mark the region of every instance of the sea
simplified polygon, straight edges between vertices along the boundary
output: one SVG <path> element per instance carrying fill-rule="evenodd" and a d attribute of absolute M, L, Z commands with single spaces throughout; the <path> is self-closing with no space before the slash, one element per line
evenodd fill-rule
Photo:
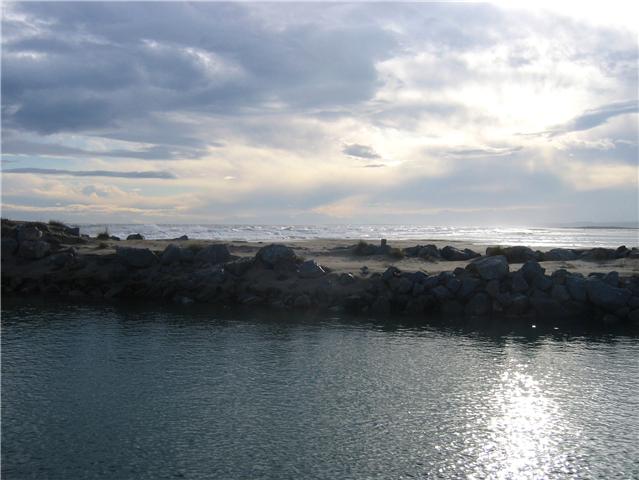
<path fill-rule="evenodd" d="M 1 474 L 3 479 L 327 479 L 639 479 L 639 336 L 612 330 L 572 332 L 560 324 L 543 330 L 527 323 L 428 322 L 419 325 L 340 316 L 319 316 L 251 311 L 215 311 L 209 307 L 106 304 L 60 304 L 4 299 L 2 307 L 2 411 Z"/>
<path fill-rule="evenodd" d="M 382 238 L 400 240 L 461 241 L 478 245 L 523 245 L 533 247 L 558 248 L 579 248 L 605 247 L 614 248 L 624 245 L 628 247 L 639 246 L 639 228 L 576 228 L 468 227 L 403 225 L 361 225 L 357 224 L 329 225 L 244 225 L 168 224 L 85 224 L 80 226 L 82 233 L 94 236 L 106 229 L 110 234 L 123 238 L 132 233 L 140 233 L 148 239 L 171 239 L 186 235 L 190 238 L 228 241 L 235 240 L 257 242 L 306 240 L 307 239 L 349 239 L 378 240 Z"/>

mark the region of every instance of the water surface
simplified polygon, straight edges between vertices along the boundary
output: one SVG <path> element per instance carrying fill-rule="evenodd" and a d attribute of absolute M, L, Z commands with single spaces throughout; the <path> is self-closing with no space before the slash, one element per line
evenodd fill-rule
<path fill-rule="evenodd" d="M 2 473 L 3 479 L 156 478 L 324 478 L 630 478 L 639 474 L 639 339 L 633 337 L 604 334 L 586 337 L 530 331 L 488 335 L 469 328 L 409 327 L 333 318 L 274 317 L 263 314 L 213 313 L 204 309 L 153 309 L 132 307 L 17 304 L 5 301 L 2 317 Z"/>

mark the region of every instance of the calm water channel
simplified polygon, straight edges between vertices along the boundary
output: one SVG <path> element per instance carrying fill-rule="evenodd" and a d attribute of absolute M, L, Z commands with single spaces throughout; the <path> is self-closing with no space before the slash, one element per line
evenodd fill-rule
<path fill-rule="evenodd" d="M 586 337 L 531 329 L 487 333 L 483 329 L 403 326 L 336 318 L 304 318 L 253 313 L 217 313 L 195 308 L 174 309 L 112 306 L 33 305 L 5 300 L 2 313 L 2 479 L 143 479 L 176 478 L 271 479 L 528 478 L 639 478 L 639 337 L 604 332 Z"/>

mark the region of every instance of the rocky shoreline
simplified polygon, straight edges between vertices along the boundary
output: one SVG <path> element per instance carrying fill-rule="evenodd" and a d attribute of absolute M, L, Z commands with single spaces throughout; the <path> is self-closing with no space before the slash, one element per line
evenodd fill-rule
<path fill-rule="evenodd" d="M 220 305 L 265 306 L 276 309 L 341 311 L 372 316 L 401 315 L 426 318 L 430 315 L 477 317 L 533 318 L 537 321 L 574 318 L 611 324 L 639 326 L 639 275 L 613 271 L 584 274 L 559 268 L 547 273 L 544 262 L 579 260 L 600 261 L 619 259 L 639 263 L 639 248 L 554 249 L 545 252 L 523 247 L 488 247 L 483 255 L 471 249 L 451 246 L 420 245 L 394 249 L 383 240 L 378 246 L 361 242 L 344 249 L 343 254 L 362 261 L 359 269 L 349 272 L 335 270 L 314 259 L 303 258 L 290 246 L 276 244 L 256 246 L 254 254 L 249 246 L 210 242 L 191 243 L 185 235 L 157 248 L 157 242 L 145 241 L 140 235 L 123 242 L 105 233 L 99 238 L 87 238 L 79 230 L 60 223 L 18 222 L 2 219 L 2 294 L 47 295 L 85 299 L 111 299 L 130 298 L 186 304 L 198 302 Z M 392 264 L 394 259 L 414 258 L 428 266 L 430 262 L 466 263 L 446 271 L 430 274 L 422 270 L 404 271 Z M 390 263 L 383 271 L 372 272 L 364 264 L 366 259 L 379 257 Z"/>

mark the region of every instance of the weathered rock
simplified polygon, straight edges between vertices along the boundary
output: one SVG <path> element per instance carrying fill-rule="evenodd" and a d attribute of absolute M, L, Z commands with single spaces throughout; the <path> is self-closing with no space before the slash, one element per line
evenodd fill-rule
<path fill-rule="evenodd" d="M 236 276 L 243 276 L 252 268 L 255 263 L 255 259 L 250 257 L 243 257 L 224 264 L 224 269 Z"/>
<path fill-rule="evenodd" d="M 457 297 L 463 300 L 467 300 L 479 287 L 481 285 L 481 281 L 479 279 L 469 276 L 467 276 L 462 279 L 462 283 L 460 288 L 456 293 Z"/>
<path fill-rule="evenodd" d="M 509 266 L 505 256 L 498 255 L 500 256 L 485 257 L 474 260 L 467 266 L 467 269 L 472 272 L 476 272 L 479 276 L 485 280 L 493 280 L 495 279 L 499 280 L 505 277 L 509 271 Z"/>
<path fill-rule="evenodd" d="M 523 293 L 529 290 L 529 285 L 521 271 L 518 271 L 513 274 L 512 279 L 512 291 L 516 293 Z"/>
<path fill-rule="evenodd" d="M 441 285 L 434 288 L 431 293 L 439 302 L 443 302 L 445 301 L 453 298 L 453 296 L 452 292 L 442 285 Z"/>
<path fill-rule="evenodd" d="M 603 281 L 610 285 L 614 287 L 618 287 L 619 285 L 619 273 L 615 271 L 610 271 L 612 272 L 607 273 L 603 279 Z"/>
<path fill-rule="evenodd" d="M 213 264 L 213 265 L 222 263 L 227 262 L 231 259 L 231 255 L 228 248 L 226 244 L 213 244 L 205 247 L 196 254 L 195 259 L 197 262 Z"/>
<path fill-rule="evenodd" d="M 287 246 L 279 244 L 271 244 L 260 249 L 255 257 L 268 267 L 273 268 L 279 265 L 291 265 L 296 263 L 297 257 L 293 249 Z"/>
<path fill-rule="evenodd" d="M 540 276 L 536 276 L 533 280 L 533 285 L 534 287 L 544 291 L 550 290 L 552 288 L 553 284 L 552 278 L 546 275 L 538 275 Z"/>
<path fill-rule="evenodd" d="M 34 242 L 42 239 L 43 235 L 42 231 L 36 227 L 32 225 L 24 225 L 19 227 L 17 231 L 17 239 L 19 244 L 25 241 L 30 241 Z"/>
<path fill-rule="evenodd" d="M 187 235 L 183 235 L 179 237 L 173 239 L 173 241 L 185 241 L 189 240 L 189 237 Z"/>
<path fill-rule="evenodd" d="M 490 314 L 492 302 L 489 296 L 485 292 L 481 292 L 476 294 L 470 299 L 465 308 L 465 314 L 473 316 L 480 316 Z M 494 257 L 488 257 L 491 258 L 496 258 Z"/>
<path fill-rule="evenodd" d="M 529 260 L 538 260 L 538 254 L 529 247 L 521 246 L 513 246 L 511 247 L 488 247 L 486 250 L 486 256 L 504 255 L 509 263 L 523 263 Z"/>
<path fill-rule="evenodd" d="M 573 299 L 580 302 L 584 302 L 588 300 L 587 299 L 586 281 L 584 278 L 574 275 L 566 278 L 566 286 L 568 291 Z"/>
<path fill-rule="evenodd" d="M 296 308 L 302 309 L 306 309 L 310 307 L 312 303 L 310 297 L 306 294 L 301 294 L 296 297 L 292 305 Z"/>
<path fill-rule="evenodd" d="M 40 240 L 25 240 L 20 242 L 19 246 L 18 255 L 23 258 L 28 259 L 34 260 L 42 258 L 48 255 L 51 249 L 50 244 L 44 241 Z"/>
<path fill-rule="evenodd" d="M 318 264 L 315 260 L 307 260 L 300 264 L 298 270 L 298 276 L 301 278 L 308 279 L 317 278 L 322 276 L 326 274 L 326 272 L 322 266 Z"/>
<path fill-rule="evenodd" d="M 570 274 L 567 270 L 563 269 L 558 269 L 551 274 L 551 277 L 554 284 L 559 285 L 565 285 L 566 281 L 566 280 L 570 275 Z"/>
<path fill-rule="evenodd" d="M 142 234 L 136 233 L 135 233 L 127 236 L 127 240 L 144 240 L 145 238 Z"/>
<path fill-rule="evenodd" d="M 49 264 L 56 268 L 61 268 L 74 262 L 75 258 L 75 254 L 71 251 L 67 251 L 65 252 L 61 252 L 50 256 L 48 259 Z"/>
<path fill-rule="evenodd" d="M 585 251 L 580 257 L 585 260 L 602 261 L 614 259 L 616 258 L 616 252 L 614 249 L 598 247 Z"/>
<path fill-rule="evenodd" d="M 571 300 L 571 296 L 568 291 L 567 287 L 563 285 L 553 285 L 551 293 L 551 297 L 561 302 L 566 302 Z"/>
<path fill-rule="evenodd" d="M 446 260 L 453 261 L 465 261 L 479 256 L 479 254 L 469 249 L 460 250 L 455 247 L 451 246 L 445 246 L 441 251 L 441 257 Z"/>
<path fill-rule="evenodd" d="M 489 296 L 495 299 L 500 292 L 500 284 L 498 280 L 490 280 L 486 285 L 485 289 Z"/>
<path fill-rule="evenodd" d="M 401 271 L 397 268 L 393 266 L 389 266 L 382 274 L 382 280 L 388 283 L 394 278 L 400 275 Z"/>
<path fill-rule="evenodd" d="M 586 290 L 588 295 L 588 299 L 594 304 L 607 310 L 613 311 L 626 306 L 627 303 L 632 293 L 627 289 L 614 287 L 600 280 L 594 279 L 589 279 L 586 283 Z"/>
<path fill-rule="evenodd" d="M 169 244 L 162 253 L 161 258 L 161 263 L 164 265 L 170 265 L 176 263 L 180 261 L 182 256 L 182 250 L 180 247 L 173 244 Z"/>
<path fill-rule="evenodd" d="M 386 315 L 390 313 L 391 309 L 391 304 L 387 297 L 381 296 L 376 299 L 372 304 L 370 309 L 371 313 L 378 315 Z"/>
<path fill-rule="evenodd" d="M 520 270 L 525 279 L 529 284 L 533 284 L 536 278 L 543 277 L 545 273 L 545 269 L 536 261 L 532 260 L 524 263 Z"/>
<path fill-rule="evenodd" d="M 575 261 L 578 257 L 577 253 L 570 249 L 556 248 L 543 253 L 543 261 Z"/>
<path fill-rule="evenodd" d="M 393 290 L 399 294 L 406 294 L 412 291 L 413 287 L 413 283 L 408 277 L 402 277 L 398 279 L 397 284 L 393 286 Z"/>
<path fill-rule="evenodd" d="M 459 279 L 452 276 L 451 276 L 444 283 L 447 289 L 451 291 L 454 294 L 458 292 L 462 285 L 462 283 Z"/>
<path fill-rule="evenodd" d="M 350 273 L 341 273 L 338 279 L 338 283 L 343 286 L 350 285 L 356 282 L 356 278 Z"/>
<path fill-rule="evenodd" d="M 158 262 L 158 257 L 152 251 L 147 248 L 121 247 L 117 246 L 116 249 L 116 254 L 126 265 L 137 268 L 145 268 L 154 265 Z"/>
<path fill-rule="evenodd" d="M 17 251 L 18 247 L 18 243 L 16 239 L 12 238 L 1 238 L 1 254 L 3 258 L 13 255 Z"/>

